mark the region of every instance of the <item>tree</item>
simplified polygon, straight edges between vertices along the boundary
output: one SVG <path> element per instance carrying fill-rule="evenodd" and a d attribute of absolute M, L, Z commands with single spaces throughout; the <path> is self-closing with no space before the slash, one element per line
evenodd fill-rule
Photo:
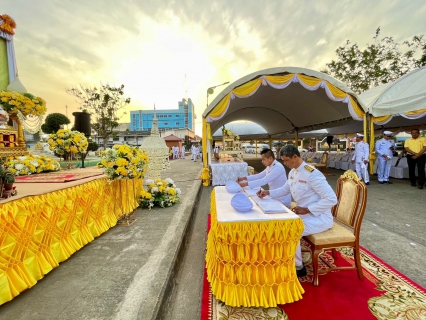
<path fill-rule="evenodd" d="M 79 101 L 81 110 L 87 109 L 89 111 L 96 117 L 92 127 L 103 140 L 103 147 L 106 148 L 110 136 L 115 137 L 119 132 L 115 130 L 119 125 L 118 121 L 120 118 L 118 112 L 131 102 L 130 98 L 124 98 L 124 85 L 117 87 L 115 87 L 108 85 L 102 85 L 98 88 L 90 88 L 82 86 L 66 89 L 67 93 L 76 97 Z"/>
<path fill-rule="evenodd" d="M 41 128 L 44 133 L 49 134 L 55 133 L 59 130 L 61 126 L 66 124 L 70 124 L 70 121 L 68 117 L 60 113 L 52 113 L 47 116 L 45 120 L 45 123 L 41 125 Z"/>
<path fill-rule="evenodd" d="M 82 166 L 84 169 L 84 161 L 90 150 L 91 151 L 97 151 L 99 149 L 99 145 L 94 141 L 90 138 L 88 138 L 88 146 L 86 152 L 81 154 Z"/>
<path fill-rule="evenodd" d="M 336 49 L 337 59 L 326 64 L 327 69 L 321 71 L 340 80 L 345 83 L 356 93 L 361 93 L 373 87 L 396 80 L 407 73 L 411 71 L 426 65 L 426 40 L 422 36 L 414 36 L 411 41 L 405 41 L 400 44 L 394 41 L 393 37 L 385 37 L 379 40 L 380 32 L 380 26 L 376 31 L 373 44 L 368 44 L 364 50 L 360 49 L 357 43 L 351 45 L 351 41 L 347 40 L 346 45 Z"/>

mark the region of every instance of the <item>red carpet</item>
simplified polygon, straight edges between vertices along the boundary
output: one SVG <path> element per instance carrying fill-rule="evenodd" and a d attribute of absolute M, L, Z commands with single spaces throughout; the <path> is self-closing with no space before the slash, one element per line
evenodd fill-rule
<path fill-rule="evenodd" d="M 426 290 L 395 270 L 366 250 L 362 248 L 361 253 L 361 259 L 365 276 L 363 282 L 358 279 L 356 271 L 340 271 L 332 272 L 320 276 L 318 288 L 311 285 L 312 269 L 310 253 L 304 252 L 304 261 L 308 271 L 308 277 L 299 279 L 305 290 L 302 300 L 274 308 L 257 308 L 229 307 L 213 298 L 205 271 L 202 297 L 201 320 L 231 320 L 242 319 L 246 320 L 263 319 L 287 319 L 291 320 L 298 319 L 332 320 L 336 319 L 354 320 L 363 319 L 426 319 Z M 331 255 L 325 255 L 328 261 L 337 265 L 345 265 L 354 264 L 350 251 L 343 250 L 338 253 L 338 258 L 334 262 Z M 210 218 L 207 225 L 210 229 Z"/>
<path fill-rule="evenodd" d="M 67 173 L 61 172 L 53 172 L 49 173 L 43 173 L 17 177 L 15 178 L 15 182 L 20 183 L 60 183 L 78 180 L 86 178 L 104 174 L 101 172 L 85 172 L 77 173 L 71 172 Z"/>

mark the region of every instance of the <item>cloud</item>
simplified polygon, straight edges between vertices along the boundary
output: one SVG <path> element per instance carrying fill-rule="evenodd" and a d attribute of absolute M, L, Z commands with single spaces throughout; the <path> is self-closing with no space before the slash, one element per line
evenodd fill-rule
<path fill-rule="evenodd" d="M 3 12 L 12 16 L 18 24 L 15 37 L 15 47 L 21 80 L 30 91 L 47 99 L 49 112 L 63 112 L 65 104 L 75 109 L 79 106 L 73 98 L 65 93 L 65 88 L 80 84 L 96 86 L 100 83 L 125 84 L 125 92 L 133 99 L 129 109 L 152 106 L 154 101 L 159 108 L 175 108 L 187 91 L 195 104 L 199 122 L 206 105 L 206 91 L 208 87 L 227 81 L 233 82 L 248 74 L 262 69 L 281 66 L 296 66 L 320 70 L 335 57 L 334 51 L 349 39 L 362 47 L 371 41 L 377 27 L 381 25 L 382 35 L 389 35 L 400 41 L 426 33 L 426 26 L 423 22 L 426 4 L 421 0 L 407 2 L 369 1 L 279 1 L 257 2 L 238 0 L 199 1 L 151 0 L 138 1 L 130 0 L 117 1 L 113 0 L 8 0 L 2 7 Z M 217 88 L 210 101 L 223 89 Z"/>

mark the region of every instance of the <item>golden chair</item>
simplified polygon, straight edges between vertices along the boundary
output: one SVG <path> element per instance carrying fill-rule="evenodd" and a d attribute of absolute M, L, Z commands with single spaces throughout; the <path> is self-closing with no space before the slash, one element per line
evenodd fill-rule
<path fill-rule="evenodd" d="M 326 251 L 332 250 L 334 259 L 337 259 L 336 248 L 349 247 L 353 247 L 355 267 L 333 267 L 326 263 L 329 268 L 321 273 L 336 270 L 357 270 L 359 279 L 363 280 L 363 273 L 360 259 L 359 242 L 359 237 L 361 225 L 365 211 L 367 200 L 367 189 L 364 183 L 358 177 L 354 171 L 348 170 L 337 180 L 337 194 L 338 202 L 332 209 L 334 220 L 332 228 L 321 233 L 311 235 L 303 237 L 309 245 L 312 253 L 313 269 L 313 285 L 318 287 L 319 265 L 320 255 Z M 342 227 L 343 225 L 349 228 Z"/>
<path fill-rule="evenodd" d="M 321 159 L 320 163 L 312 163 L 315 167 L 316 168 L 322 172 L 326 174 L 327 174 L 327 168 L 328 156 L 329 156 L 328 152 L 324 152 Z"/>

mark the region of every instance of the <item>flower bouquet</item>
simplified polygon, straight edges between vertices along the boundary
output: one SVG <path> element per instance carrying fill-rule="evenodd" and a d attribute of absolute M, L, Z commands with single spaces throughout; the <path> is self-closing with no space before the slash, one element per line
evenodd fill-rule
<path fill-rule="evenodd" d="M 149 179 L 146 181 L 148 190 L 142 190 L 139 198 L 140 202 L 140 206 L 144 208 L 148 208 L 149 210 L 156 205 L 162 207 L 162 208 L 171 206 L 177 202 L 180 202 L 180 198 L 181 190 L 178 188 L 176 186 L 172 179 L 168 178 L 164 180 L 157 179 L 156 181 Z"/>
<path fill-rule="evenodd" d="M 56 134 L 51 134 L 48 139 L 49 149 L 59 156 L 64 156 L 68 155 L 72 153 L 75 154 L 82 153 L 86 152 L 88 145 L 88 141 L 84 134 L 78 131 L 74 131 L 62 129 L 59 129 Z"/>
<path fill-rule="evenodd" d="M 115 179 L 126 179 L 143 178 L 147 169 L 148 158 L 139 148 L 126 145 L 116 145 L 102 152 L 101 157 L 101 161 L 96 165 L 102 169 L 111 182 Z"/>
<path fill-rule="evenodd" d="M 16 176 L 29 175 L 43 172 L 58 171 L 60 170 L 60 165 L 58 161 L 47 156 L 41 155 L 36 155 L 28 154 L 30 155 L 23 156 L 7 157 L 4 164 L 8 169 L 11 172 Z"/>
<path fill-rule="evenodd" d="M 9 114 L 16 113 L 19 111 L 25 116 L 31 115 L 36 116 L 41 116 L 45 114 L 47 110 L 45 101 L 41 98 L 33 95 L 29 93 L 20 93 L 13 91 L 12 92 L 2 91 L 0 94 L 0 103 L 3 107 Z"/>

